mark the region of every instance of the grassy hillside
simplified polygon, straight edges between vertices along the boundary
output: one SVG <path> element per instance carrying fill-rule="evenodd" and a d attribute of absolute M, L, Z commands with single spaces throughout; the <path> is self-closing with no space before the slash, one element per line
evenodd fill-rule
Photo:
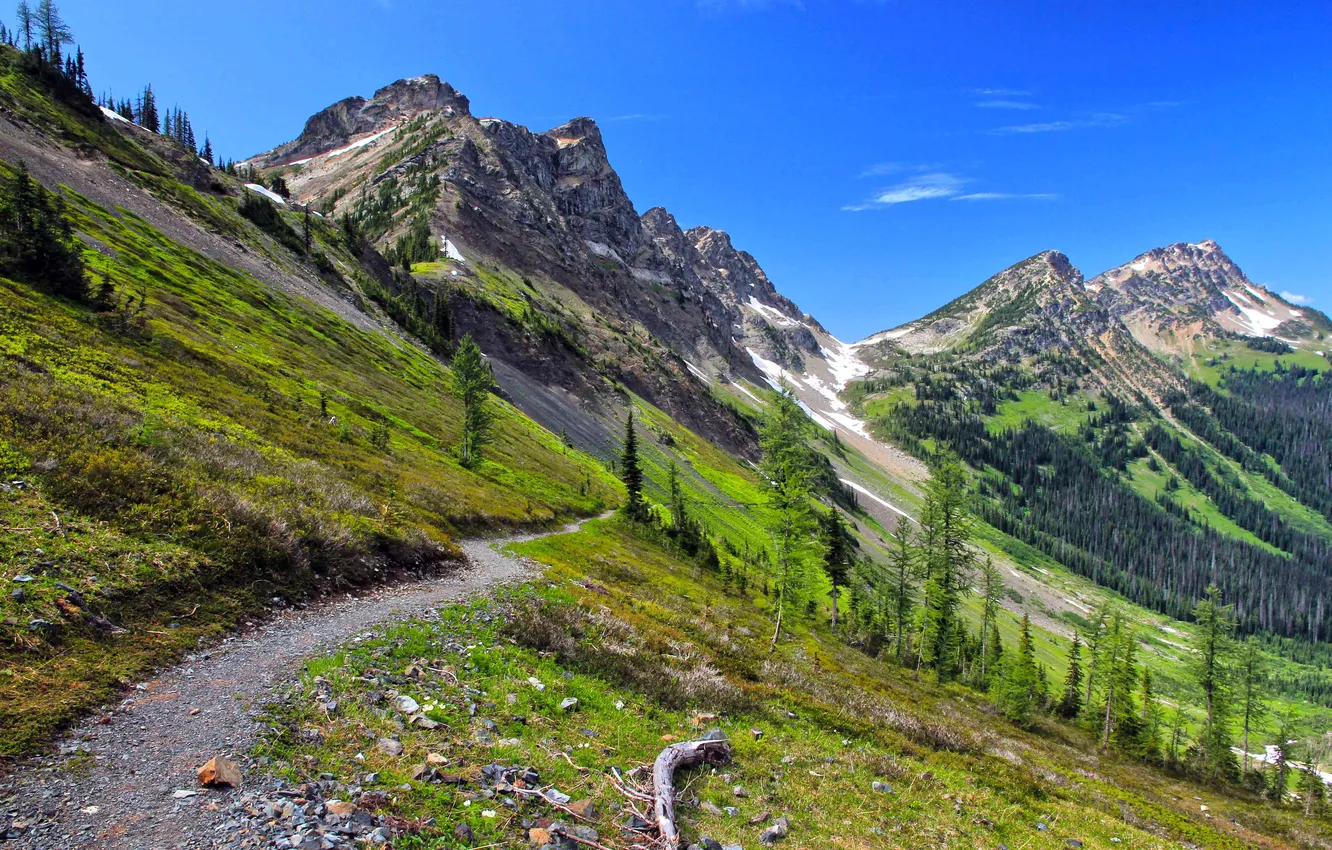
<path fill-rule="evenodd" d="M 523 526 L 545 526 L 616 503 L 618 486 L 599 463 L 565 445 L 508 405 L 497 401 L 497 439 L 480 468 L 464 470 L 452 455 L 461 417 L 443 364 L 374 314 L 360 325 L 211 260 L 123 208 L 109 209 L 65 190 L 68 215 L 88 248 L 84 253 L 95 288 L 105 281 L 136 306 L 96 313 L 91 306 L 55 299 L 26 284 L 0 278 L 0 464 L 6 484 L 0 499 L 0 556 L 6 579 L 29 575 L 20 595 L 0 598 L 5 647 L 0 658 L 0 716 L 5 718 L 4 752 L 28 750 L 79 709 L 105 699 L 110 688 L 272 601 L 297 599 L 317 588 L 380 581 L 393 571 L 434 568 L 452 559 L 456 535 Z M 315 222 L 316 248 L 349 298 L 366 276 L 335 230 Z M 235 200 L 212 198 L 206 202 L 253 248 L 293 266 L 302 262 L 237 215 Z M 128 631 L 105 635 L 57 606 L 74 591 L 83 596 L 85 609 Z"/>
<path fill-rule="evenodd" d="M 594 804 L 593 827 L 606 847 L 626 847 L 632 840 L 618 828 L 630 803 L 615 787 L 609 773 L 651 761 L 666 742 L 694 737 L 716 724 L 733 740 L 736 761 L 728 767 L 688 772 L 681 780 L 697 803 L 680 809 L 687 841 L 705 835 L 727 844 L 755 845 L 761 828 L 750 819 L 789 817 L 789 846 L 870 847 L 971 846 L 1070 847 L 1265 847 L 1324 846 L 1324 826 L 1246 798 L 1189 786 L 1111 754 L 1101 754 L 1082 730 L 1049 721 L 1030 734 L 1000 722 L 972 692 L 953 686 L 941 688 L 848 647 L 816 619 L 797 619 L 776 654 L 767 653 L 767 597 L 719 580 L 716 574 L 674 559 L 618 521 L 589 524 L 581 533 L 522 544 L 516 550 L 549 566 L 547 582 L 484 603 L 447 609 L 433 622 L 398 625 L 344 653 L 311 663 L 301 684 L 270 712 L 273 733 L 261 749 L 293 782 L 328 773 L 349 784 L 374 771 L 378 787 L 394 789 L 390 811 L 423 826 L 395 847 L 447 846 L 455 824 L 466 821 L 484 846 L 529 847 L 525 826 L 543 817 L 574 821 L 540 800 L 483 796 L 482 765 L 532 765 L 545 785 Z M 438 730 L 404 729 L 374 700 L 386 685 L 421 702 Z M 410 771 L 433 752 L 460 785 L 413 780 Z M 401 738 L 406 752 L 395 758 L 367 745 L 367 738 L 392 735 Z M 318 707 L 331 698 L 342 708 L 332 717 Z M 579 700 L 571 711 L 560 707 L 567 696 Z"/>

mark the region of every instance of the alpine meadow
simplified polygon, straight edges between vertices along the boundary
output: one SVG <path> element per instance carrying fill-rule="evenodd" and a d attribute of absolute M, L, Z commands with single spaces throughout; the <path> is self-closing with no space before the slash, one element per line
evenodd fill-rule
<path fill-rule="evenodd" d="M 143 12 L 141 44 L 119 44 L 104 9 L 24 0 L 0 28 L 0 847 L 38 848 L 733 850 L 740 848 L 1332 848 L 1332 321 L 1293 287 L 1295 261 L 1253 279 L 1210 237 L 1116 255 L 1123 264 L 1086 277 L 1063 252 L 1019 247 L 1059 236 L 1095 193 L 992 190 L 976 176 L 1018 145 L 1061 144 L 1045 173 L 1097 156 L 1136 206 L 1103 205 L 1075 253 L 1118 252 L 1125 233 L 1155 232 L 1158 245 L 1216 224 L 1238 257 L 1279 227 L 1250 199 L 1239 234 L 1214 199 L 1186 205 L 1196 174 L 1168 186 L 1138 175 L 1108 148 L 1168 143 L 1197 98 L 1145 99 L 1118 70 L 1098 97 L 1126 105 L 1056 114 L 1064 70 L 1034 54 L 988 70 L 1032 82 L 1000 90 L 912 53 L 933 99 L 958 90 L 966 110 L 1030 123 L 935 129 L 873 69 L 890 51 L 865 46 L 896 27 L 944 45 L 930 12 L 881 3 L 682 2 L 655 33 L 658 11 L 595 6 L 571 21 L 525 1 L 485 33 L 473 25 L 494 10 L 335 2 L 319 12 L 230 7 Z M 652 73 L 676 74 L 691 96 L 659 110 L 573 118 L 543 132 L 488 114 L 434 73 L 398 79 L 405 52 L 534 117 L 626 89 L 650 100 Z M 886 151 L 913 137 L 960 153 L 856 167 L 861 202 L 825 205 L 836 131 L 878 109 L 895 115 L 872 141 Z M 614 59 L 632 28 L 647 56 L 675 39 L 729 39 L 738 57 L 624 67 Z M 888 270 L 915 252 L 950 270 L 980 257 L 996 274 L 909 286 Z M 313 113 L 270 117 L 355 73 L 386 84 Z M 1020 12 L 963 5 L 964 38 L 1006 39 Z M 1054 9 L 1020 32 L 1080 39 L 1109 23 Z M 532 80 L 563 73 L 571 100 L 502 89 L 530 67 Z M 786 89 L 787 67 L 813 81 L 846 77 L 823 104 Z M 1212 28 L 1269 25 L 1258 9 L 1218 11 Z M 785 112 L 751 134 L 726 129 L 772 102 Z M 1236 193 L 1278 164 L 1210 175 Z M 850 305 L 825 326 L 789 298 Z M 1087 82 L 1114 41 L 1107 35 L 1070 74 Z M 1217 95 L 1240 123 L 1266 120 L 1239 95 Z M 783 245 L 768 273 L 739 243 Z M 387 16 L 404 38 L 390 53 L 372 47 Z M 240 158 L 222 154 L 254 138 L 291 139 Z M 678 203 L 639 212 L 625 186 Z M 1181 141 L 1206 172 L 1214 138 Z M 737 216 L 736 235 L 694 221 L 703 214 Z M 1306 9 L 1309 33 L 1332 34 L 1326 10 Z M 938 251 L 924 234 L 951 226 L 955 249 Z M 215 38 L 235 68 L 210 67 Z M 1305 189 L 1327 184 L 1325 156 Z"/>

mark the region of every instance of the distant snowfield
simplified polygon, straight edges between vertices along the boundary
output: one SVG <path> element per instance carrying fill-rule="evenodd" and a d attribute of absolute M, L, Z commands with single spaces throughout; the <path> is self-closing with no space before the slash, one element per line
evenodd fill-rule
<path fill-rule="evenodd" d="M 907 513 L 856 482 L 846 478 L 838 478 L 843 484 L 850 487 L 858 493 L 869 498 L 899 515 L 915 522 Z"/>
<path fill-rule="evenodd" d="M 860 360 L 855 353 L 856 345 L 844 343 L 834 337 L 830 339 L 834 344 L 831 351 L 826 345 L 824 351 L 829 368 L 836 383 L 838 391 L 844 388 L 850 381 L 868 374 L 871 370 L 869 366 Z"/>
<path fill-rule="evenodd" d="M 128 119 L 116 112 L 105 107 L 99 107 L 104 116 L 111 120 L 127 123 L 131 123 Z"/>
<path fill-rule="evenodd" d="M 1241 297 L 1247 302 L 1242 293 L 1224 292 L 1225 296 L 1243 315 L 1256 334 L 1262 336 L 1266 336 L 1273 330 L 1284 321 L 1271 314 L 1268 310 L 1251 306 L 1240 301 Z"/>
<path fill-rule="evenodd" d="M 362 139 L 355 141 L 344 147 L 327 153 L 325 157 L 329 159 L 346 154 L 364 147 L 374 142 L 380 138 L 396 131 L 397 127 L 394 126 Z"/>
<path fill-rule="evenodd" d="M 881 342 L 900 338 L 908 334 L 914 330 L 914 325 L 907 325 L 898 328 L 880 332 L 848 346 L 852 350 L 862 347 L 872 345 Z"/>
<path fill-rule="evenodd" d="M 759 301 L 755 296 L 750 295 L 749 305 L 762 315 L 767 320 L 773 322 L 783 327 L 794 327 L 800 325 L 801 323 L 787 316 L 778 310 Z"/>
<path fill-rule="evenodd" d="M 443 251 L 448 258 L 460 262 L 466 262 L 465 258 L 451 240 L 444 238 L 444 242 Z"/>
<path fill-rule="evenodd" d="M 712 382 L 708 375 L 695 365 L 686 360 L 685 359 L 685 364 L 688 370 L 707 385 L 711 386 Z"/>
<path fill-rule="evenodd" d="M 246 188 L 262 195 L 274 202 L 278 204 L 285 205 L 285 201 L 281 196 L 261 185 L 252 183 L 246 183 Z"/>

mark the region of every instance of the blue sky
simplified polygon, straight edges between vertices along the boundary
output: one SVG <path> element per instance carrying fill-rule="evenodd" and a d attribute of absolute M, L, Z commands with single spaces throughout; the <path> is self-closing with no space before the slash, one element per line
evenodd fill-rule
<path fill-rule="evenodd" d="M 398 78 L 434 72 L 470 97 L 476 115 L 497 115 L 541 131 L 580 114 L 598 119 L 615 166 L 640 211 L 663 204 L 687 227 L 704 223 L 727 231 L 764 266 L 778 287 L 842 338 L 855 339 L 925 313 L 1018 260 L 1050 247 L 1062 251 L 1089 277 L 1158 245 L 1214 238 L 1254 280 L 1332 309 L 1332 2 L 979 2 L 880 0 L 585 0 L 579 3 L 427 0 L 234 0 L 223 5 L 116 0 L 64 0 L 61 8 L 88 55 L 94 86 L 127 95 L 150 80 L 165 102 L 180 104 L 223 154 L 239 158 L 295 137 L 310 114 L 347 95 L 366 94 Z"/>

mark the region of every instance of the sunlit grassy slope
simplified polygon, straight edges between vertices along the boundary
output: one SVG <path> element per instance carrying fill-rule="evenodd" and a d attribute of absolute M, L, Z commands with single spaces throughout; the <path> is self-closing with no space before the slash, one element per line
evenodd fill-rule
<path fill-rule="evenodd" d="M 95 287 L 105 274 L 120 293 L 146 296 L 145 329 L 124 331 L 83 305 L 55 300 L 22 283 L 0 279 L 0 470 L 10 486 L 0 498 L 0 559 L 6 576 L 33 575 L 21 603 L 6 592 L 0 603 L 6 649 L 0 657 L 0 709 L 5 753 L 29 749 L 76 710 L 105 697 L 109 688 L 275 596 L 300 596 L 322 581 L 369 582 L 392 570 L 422 568 L 451 557 L 456 535 L 500 528 L 551 524 L 564 517 L 593 514 L 616 501 L 618 485 L 603 467 L 498 400 L 496 438 L 479 469 L 464 470 L 452 455 L 461 416 L 443 364 L 389 327 L 360 327 L 177 244 L 133 214 L 66 193 L 69 212 L 78 232 L 103 250 L 85 252 Z M 129 634 L 107 638 L 66 623 L 55 605 L 59 581 L 79 591 Z M 349 271 L 357 266 L 334 231 L 317 224 L 317 246 Z M 258 250 L 280 252 L 221 200 L 209 199 Z M 62 625 L 57 635 L 32 620 Z"/>
<path fill-rule="evenodd" d="M 690 772 L 681 778 L 693 803 L 681 807 L 686 840 L 706 835 L 724 843 L 755 847 L 761 827 L 749 823 L 766 812 L 791 819 L 790 847 L 1072 847 L 1268 847 L 1317 846 L 1320 824 L 1248 799 L 1199 789 L 1097 749 L 1095 740 L 1078 728 L 1049 722 L 1028 734 L 996 718 L 985 699 L 960 686 L 940 687 L 847 646 L 818 617 L 795 619 L 776 653 L 769 653 L 768 601 L 761 592 L 674 558 L 618 520 L 589 524 L 582 532 L 518 545 L 515 550 L 548 566 L 545 581 L 494 602 L 448 608 L 434 622 L 400 625 L 335 657 L 311 662 L 301 687 L 272 708 L 273 733 L 260 749 L 293 781 L 327 772 L 348 783 L 373 770 L 381 787 L 398 787 L 392 811 L 406 817 L 434 818 L 420 835 L 400 840 L 403 847 L 445 847 L 456 823 L 469 822 L 482 845 L 528 847 L 524 821 L 567 816 L 538 801 L 520 801 L 515 811 L 479 796 L 480 767 L 491 762 L 534 766 L 545 784 L 595 804 L 600 841 L 613 848 L 632 841 L 617 829 L 627 802 L 608 777 L 611 767 L 626 769 L 651 761 L 666 742 L 693 737 L 716 724 L 733 740 L 736 761 L 728 767 Z M 385 683 L 423 703 L 438 729 L 398 728 L 370 694 Z M 444 756 L 462 785 L 411 780 L 411 769 L 432 753 Z M 399 735 L 406 752 L 398 759 L 367 747 L 369 737 Z M 329 697 L 342 708 L 333 717 L 318 708 Z M 566 696 L 579 700 L 572 711 L 560 708 Z M 415 664 L 415 678 L 397 678 Z"/>

